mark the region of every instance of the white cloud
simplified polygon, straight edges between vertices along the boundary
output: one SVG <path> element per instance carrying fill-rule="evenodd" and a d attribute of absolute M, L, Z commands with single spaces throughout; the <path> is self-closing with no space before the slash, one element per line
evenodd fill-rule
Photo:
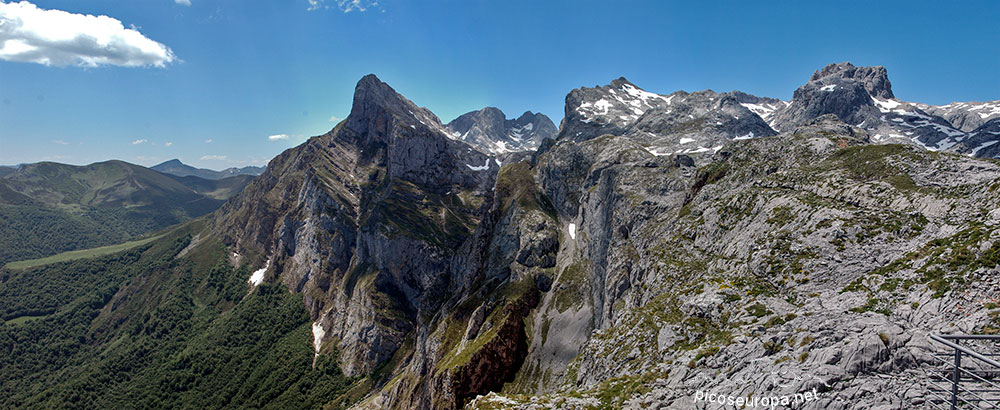
<path fill-rule="evenodd" d="M 65 141 L 60 139 L 61 140 L 53 140 L 52 143 L 60 145 L 69 145 L 69 143 Z"/>
<path fill-rule="evenodd" d="M 169 147 L 173 145 L 173 143 L 171 142 L 168 142 L 164 143 L 165 148 L 166 147 Z"/>
<path fill-rule="evenodd" d="M 175 3 L 178 4 L 186 6 L 191 6 L 191 1 L 189 0 L 175 0 Z"/>
<path fill-rule="evenodd" d="M 71 13 L 60 10 L 46 10 L 26 1 L 15 3 L 0 3 L 0 60 L 59 66 L 74 65 L 88 67 L 111 65 L 134 67 L 139 66 L 152 66 L 161 67 L 178 60 L 170 48 L 143 35 L 135 27 L 125 28 L 120 20 L 104 15 L 97 16 Z"/>
<path fill-rule="evenodd" d="M 205 155 L 201 157 L 201 160 L 226 160 L 228 156 L 222 155 Z"/>
<path fill-rule="evenodd" d="M 268 140 L 273 141 L 283 140 L 287 140 L 289 139 L 289 135 L 285 134 L 275 134 L 277 135 L 272 135 L 268 136 Z"/>
<path fill-rule="evenodd" d="M 204 142 L 204 143 L 209 144 L 213 142 L 213 140 L 211 139 L 206 139 Z"/>
<path fill-rule="evenodd" d="M 340 121 L 341 119 L 339 117 L 335 116 L 331 116 L 329 119 L 329 122 L 333 122 L 335 123 Z"/>
<path fill-rule="evenodd" d="M 321 9 L 328 9 L 332 7 L 335 7 L 346 13 L 354 11 L 363 12 L 373 8 L 382 9 L 378 0 L 308 0 L 309 6 L 307 10 L 311 11 Z M 328 1 L 331 3 L 336 3 L 336 6 L 327 5 Z"/>
<path fill-rule="evenodd" d="M 131 142 L 131 145 L 137 145 L 142 144 L 148 142 L 148 140 L 146 139 L 138 139 Z"/>

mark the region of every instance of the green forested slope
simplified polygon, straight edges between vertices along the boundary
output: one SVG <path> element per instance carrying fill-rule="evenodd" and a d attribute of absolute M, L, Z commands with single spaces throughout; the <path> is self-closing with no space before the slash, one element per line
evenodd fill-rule
<path fill-rule="evenodd" d="M 249 268 L 235 269 L 227 264 L 222 247 L 208 243 L 180 260 L 174 257 L 189 244 L 197 222 L 187 225 L 150 244 L 108 256 L 48 265 L 16 272 L 0 271 L 0 314 L 5 322 L 0 327 L 0 408 L 315 408 L 333 401 L 351 385 L 337 368 L 335 355 L 320 355 L 314 362 L 309 318 L 300 296 L 291 294 L 283 285 L 263 284 L 252 291 L 246 284 Z"/>

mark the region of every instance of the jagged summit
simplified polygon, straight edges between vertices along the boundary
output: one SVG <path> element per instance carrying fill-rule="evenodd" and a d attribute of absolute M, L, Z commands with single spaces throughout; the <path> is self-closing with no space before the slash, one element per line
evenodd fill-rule
<path fill-rule="evenodd" d="M 522 151 L 532 151 L 536 149 L 544 138 L 553 138 L 558 131 L 553 122 L 544 114 L 527 111 L 516 119 L 507 119 L 505 115 L 500 109 L 493 107 L 487 107 L 480 110 L 464 114 L 447 124 L 446 128 L 450 133 L 450 137 L 463 141 L 484 152 L 499 154 Z"/>
<path fill-rule="evenodd" d="M 1000 104 L 988 104 L 955 103 L 940 107 L 902 101 L 895 98 L 885 68 L 881 66 L 869 67 L 857 67 L 847 62 L 836 64 L 831 64 L 815 72 L 806 83 L 795 91 L 792 101 L 785 107 L 774 112 L 768 120 L 772 127 L 782 132 L 791 131 L 817 117 L 831 113 L 844 122 L 865 129 L 871 136 L 871 142 L 880 144 L 897 143 L 917 145 L 933 151 L 952 151 L 977 156 L 989 156 L 992 151 L 984 148 L 998 139 L 996 135 L 988 133 L 976 133 L 974 138 L 970 138 L 976 129 L 991 119 L 1000 117 Z"/>
<path fill-rule="evenodd" d="M 628 136 L 656 155 L 717 152 L 726 140 L 750 138 L 773 135 L 777 132 L 793 132 L 797 127 L 809 125 L 813 119 L 829 114 L 848 124 L 861 128 L 871 135 L 871 142 L 879 144 L 898 143 L 917 145 L 933 151 L 952 151 L 979 157 L 990 156 L 995 148 L 986 149 L 1000 138 L 989 131 L 979 131 L 987 122 L 1000 117 L 1000 102 L 956 103 L 938 106 L 896 100 L 885 66 L 858 67 L 847 61 L 828 65 L 814 72 L 806 83 L 795 90 L 792 101 L 755 96 L 739 91 L 720 94 L 710 90 L 689 93 L 680 91 L 664 95 L 647 92 L 621 76 L 607 85 L 574 89 L 566 97 L 565 113 L 558 136 L 559 140 L 585 141 L 606 135 Z"/>
<path fill-rule="evenodd" d="M 372 73 L 363 77 L 357 84 L 354 95 L 352 109 L 346 124 L 347 128 L 360 134 L 368 133 L 371 138 L 389 135 L 390 127 L 398 123 L 415 128 L 419 127 L 447 134 L 437 116 L 427 109 L 419 106 L 404 97 Z"/>
<path fill-rule="evenodd" d="M 849 62 L 844 62 L 840 63 L 830 64 L 814 73 L 810 78 L 809 82 L 817 82 L 825 84 L 836 84 L 835 79 L 845 79 L 857 81 L 863 84 L 864 88 L 871 96 L 886 99 L 895 98 L 892 91 L 886 68 L 882 66 L 861 67 L 857 67 Z"/>
<path fill-rule="evenodd" d="M 583 87 L 571 91 L 566 98 L 565 114 L 559 136 L 559 140 L 585 141 L 605 135 L 618 135 L 630 137 L 655 155 L 713 153 L 721 149 L 724 141 L 773 135 L 775 131 L 763 120 L 733 96 L 708 90 L 693 92 L 678 91 L 666 96 L 646 91 L 622 77 L 612 81 L 609 85 L 592 88 Z"/>
<path fill-rule="evenodd" d="M 450 139 L 464 142 L 480 152 L 496 155 L 536 149 L 543 139 L 553 137 L 557 131 L 550 118 L 540 113 L 526 112 L 516 119 L 508 119 L 499 108 L 489 107 L 466 113 L 444 126 L 436 115 L 426 108 L 418 106 L 395 91 L 392 87 L 378 79 L 375 75 L 369 74 L 362 78 L 356 86 L 352 110 L 347 120 L 346 127 L 357 134 L 369 136 L 364 144 L 370 144 L 391 133 L 391 127 L 398 125 L 409 128 L 415 132 L 439 133 Z"/>

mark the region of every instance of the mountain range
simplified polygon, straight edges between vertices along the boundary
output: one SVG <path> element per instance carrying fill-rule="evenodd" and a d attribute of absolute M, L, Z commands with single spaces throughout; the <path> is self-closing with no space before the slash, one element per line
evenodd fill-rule
<path fill-rule="evenodd" d="M 196 168 L 183 163 L 177 159 L 172 159 L 150 167 L 152 169 L 159 172 L 183 177 L 188 176 L 194 176 L 205 179 L 213 179 L 215 180 L 240 175 L 247 175 L 254 176 L 259 175 L 264 171 L 264 167 L 250 166 L 239 168 L 233 167 L 218 171 L 201 168 Z"/>
<path fill-rule="evenodd" d="M 541 114 L 526 113 L 514 121 L 493 107 L 471 112 L 446 124 L 371 74 L 356 83 L 350 115 L 332 130 L 285 151 L 215 211 L 175 227 L 147 246 L 99 259 L 0 272 L 0 300 L 10 300 L 0 327 L 0 369 L 0 403 L 15 407 L 121 407 L 472 408 L 705 408 L 695 398 L 699 391 L 755 398 L 817 392 L 801 409 L 931 407 L 926 371 L 940 352 L 929 333 L 1000 333 L 1000 164 L 995 160 L 999 101 L 935 107 L 896 100 L 885 68 L 839 63 L 817 70 L 789 101 L 709 90 L 661 95 L 644 90 L 624 78 L 569 91 L 559 129 Z M 103 198 L 104 189 L 17 188 L 3 198 L 74 205 Z M 49 178 L 46 187 L 72 179 Z M 44 287 L 43 279 L 68 285 Z"/>
<path fill-rule="evenodd" d="M 108 161 L 82 166 L 77 166 L 48 162 L 21 165 L 0 177 L 0 214 L 3 250 L 0 254 L 0 264 L 13 260 L 29 259 L 82 248 L 114 244 L 201 216 L 214 210 L 246 185 L 252 177 L 246 175 L 209 181 L 195 176 L 180 177 L 164 174 L 141 166 L 120 161 Z"/>

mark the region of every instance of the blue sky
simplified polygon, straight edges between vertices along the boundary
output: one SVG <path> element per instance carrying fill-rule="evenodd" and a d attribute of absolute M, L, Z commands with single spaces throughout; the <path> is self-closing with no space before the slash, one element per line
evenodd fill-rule
<path fill-rule="evenodd" d="M 58 1 L 32 0 L 36 8 L 111 17 L 142 34 L 125 42 L 137 47 L 133 54 L 74 59 L 73 53 L 89 46 L 75 41 L 41 65 L 25 53 L 15 58 L 0 48 L 0 165 L 47 160 L 80 164 L 116 158 L 149 166 L 174 157 L 193 165 L 217 169 L 252 164 L 261 165 L 281 151 L 328 130 L 349 113 L 354 84 L 364 75 L 372 72 L 419 105 L 428 107 L 446 122 L 463 113 L 491 105 L 514 117 L 527 110 L 543 112 L 559 123 L 566 93 L 576 87 L 602 85 L 622 75 L 644 89 L 656 92 L 737 89 L 758 95 L 787 99 L 817 69 L 831 62 L 850 61 L 857 65 L 886 65 L 898 99 L 936 104 L 963 101 L 1000 99 L 1000 30 L 996 29 L 1000 1 L 975 1 L 944 3 L 889 1 L 839 2 L 823 5 L 812 2 L 520 1 L 418 1 L 268 0 L 124 0 Z M 72 24 L 60 24 L 61 31 L 76 29 Z"/>

